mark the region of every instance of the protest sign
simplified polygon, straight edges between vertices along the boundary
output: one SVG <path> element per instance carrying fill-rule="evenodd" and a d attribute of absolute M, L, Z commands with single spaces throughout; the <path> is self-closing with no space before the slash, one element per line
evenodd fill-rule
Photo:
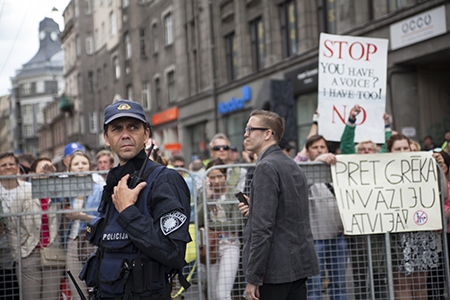
<path fill-rule="evenodd" d="M 435 160 L 429 152 L 412 152 L 408 153 L 400 153 L 353 155 L 338 155 L 336 164 L 331 169 L 335 194 L 341 218 L 344 226 L 345 234 L 351 235 L 372 234 L 390 232 L 404 232 L 442 229 L 441 202 L 438 186 L 438 174 Z"/>
<path fill-rule="evenodd" d="M 362 107 L 362 112 L 358 115 L 356 124 L 358 128 L 355 133 L 355 141 L 371 140 L 377 143 L 384 143 L 384 124 L 383 115 L 385 111 L 388 39 L 384 39 L 360 37 L 356 36 L 343 36 L 320 33 L 319 62 L 318 107 L 319 117 L 319 134 L 323 135 L 328 141 L 340 141 L 342 133 L 352 107 L 357 104 Z"/>

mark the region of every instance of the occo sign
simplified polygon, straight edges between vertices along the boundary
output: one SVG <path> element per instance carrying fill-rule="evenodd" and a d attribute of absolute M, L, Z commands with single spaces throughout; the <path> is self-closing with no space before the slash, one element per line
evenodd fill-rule
<path fill-rule="evenodd" d="M 403 23 L 402 25 L 402 29 L 403 33 L 407 33 L 412 32 L 416 30 L 421 29 L 428 26 L 432 23 L 432 18 L 430 14 L 426 14 L 424 15 L 420 15 Z"/>

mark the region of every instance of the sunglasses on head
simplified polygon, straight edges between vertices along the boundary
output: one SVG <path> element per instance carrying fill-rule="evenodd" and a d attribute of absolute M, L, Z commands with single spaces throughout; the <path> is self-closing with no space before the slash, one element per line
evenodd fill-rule
<path fill-rule="evenodd" d="M 222 149 L 226 151 L 231 149 L 230 148 L 228 145 L 218 145 L 220 146 L 215 146 L 211 148 L 215 151 L 218 151 Z"/>

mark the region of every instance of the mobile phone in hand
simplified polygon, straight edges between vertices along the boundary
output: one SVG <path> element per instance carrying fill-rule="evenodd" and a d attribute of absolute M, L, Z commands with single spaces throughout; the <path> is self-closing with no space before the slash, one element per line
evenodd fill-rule
<path fill-rule="evenodd" d="M 246 204 L 244 205 L 249 205 L 249 204 L 244 196 L 245 195 L 241 192 L 239 192 L 235 194 L 236 197 L 240 202 Z"/>

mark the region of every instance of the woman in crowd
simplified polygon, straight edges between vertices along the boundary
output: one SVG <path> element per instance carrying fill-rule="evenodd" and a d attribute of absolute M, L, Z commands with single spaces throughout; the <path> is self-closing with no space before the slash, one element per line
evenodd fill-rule
<path fill-rule="evenodd" d="M 207 168 L 206 191 L 200 193 L 197 216 L 199 227 L 204 226 L 205 222 L 204 217 L 203 203 L 206 201 L 214 204 L 208 204 L 208 211 L 207 215 L 208 221 L 208 228 L 214 230 L 218 239 L 218 246 L 217 261 L 210 266 L 208 280 L 210 280 L 211 294 L 211 298 L 220 300 L 231 299 L 231 293 L 239 265 L 240 249 L 239 235 L 242 230 L 242 217 L 237 207 L 238 202 L 235 196 L 231 192 L 227 185 L 227 172 L 226 167 L 213 169 L 208 172 L 209 169 L 215 166 L 224 165 L 224 162 L 220 159 L 214 159 L 208 163 Z M 214 242 L 210 239 L 209 244 Z M 209 253 L 213 255 L 216 253 Z M 207 199 L 204 199 L 205 195 Z"/>
<path fill-rule="evenodd" d="M 31 183 L 11 177 L 1 179 L 0 193 L 4 211 L 12 215 L 19 213 L 30 213 L 21 217 L 20 230 L 17 226 L 17 217 L 9 216 L 7 223 L 7 232 L 13 258 L 16 262 L 16 274 L 21 277 L 21 299 L 27 300 L 42 299 L 59 299 L 59 288 L 63 267 L 50 267 L 41 265 L 41 249 L 51 246 L 58 243 L 58 230 L 60 224 L 57 211 L 61 209 L 61 203 L 48 198 L 39 199 L 31 197 Z M 0 158 L 0 175 L 17 175 L 19 167 L 19 161 L 13 153 L 1 153 Z M 51 166 L 51 160 L 42 158 L 32 163 L 30 167 L 31 173 L 39 174 L 44 173 L 38 168 L 39 162 L 44 161 Z M 21 255 L 21 266 L 17 263 Z M 47 212 L 41 215 L 42 211 Z M 19 242 L 21 246 L 18 248 Z"/>
<path fill-rule="evenodd" d="M 70 205 L 69 210 L 89 210 L 85 212 L 68 212 L 64 215 L 69 219 L 68 232 L 66 269 L 71 271 L 77 281 L 78 284 L 88 298 L 88 288 L 84 282 L 80 280 L 77 275 L 81 272 L 84 258 L 80 257 L 79 248 L 79 240 L 85 232 L 88 223 L 98 214 L 96 210 L 100 204 L 103 188 L 100 184 L 93 182 L 93 190 L 91 195 L 74 197 L 70 198 Z M 77 152 L 72 155 L 69 165 L 69 172 L 86 172 L 91 171 L 91 163 L 89 157 L 85 154 L 81 152 Z M 73 283 L 70 281 L 70 286 L 73 300 L 80 299 L 77 291 Z"/>
<path fill-rule="evenodd" d="M 42 214 L 41 223 L 40 241 L 37 247 L 44 248 L 51 245 L 63 248 L 63 235 L 61 231 L 63 220 L 61 213 L 56 213 L 56 210 L 61 211 L 63 207 L 61 198 L 41 198 L 39 199 L 42 212 L 43 211 L 49 211 L 49 214 Z M 49 267 L 41 266 L 42 271 L 37 273 L 42 275 L 42 299 L 59 299 L 61 279 L 63 276 L 64 267 Z M 40 176 L 35 178 L 43 178 L 42 174 L 47 174 L 56 172 L 56 168 L 54 167 L 51 159 L 47 157 L 40 157 L 33 161 L 30 166 L 30 174 L 39 174 Z"/>
<path fill-rule="evenodd" d="M 419 231 L 415 232 L 408 232 L 391 234 L 391 246 L 393 269 L 395 299 L 418 299 L 427 300 L 427 276 L 430 269 L 439 266 L 439 260 L 436 237 L 435 233 L 430 231 Z M 387 144 L 388 152 L 394 153 L 411 152 L 410 140 L 402 134 L 398 133 L 393 135 L 388 139 Z"/>

